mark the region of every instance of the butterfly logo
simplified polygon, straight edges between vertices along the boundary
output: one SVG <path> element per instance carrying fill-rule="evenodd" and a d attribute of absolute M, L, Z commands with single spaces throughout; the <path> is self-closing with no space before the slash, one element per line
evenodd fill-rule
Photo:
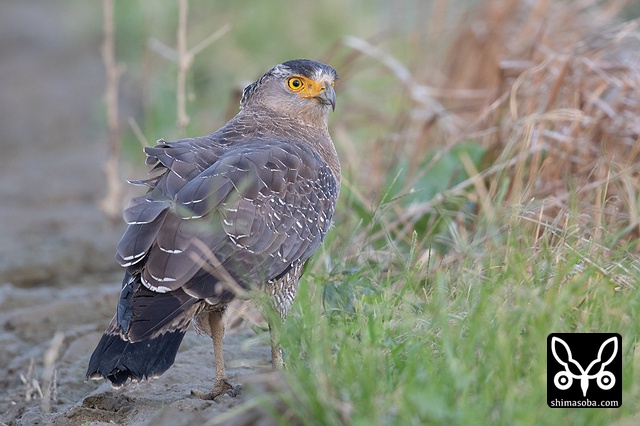
<path fill-rule="evenodd" d="M 606 367 L 613 361 L 616 356 L 619 349 L 617 337 L 612 337 L 603 342 L 599 349 L 597 357 L 585 369 L 575 360 L 569 347 L 565 341 L 558 337 L 554 336 L 551 342 L 551 347 L 553 355 L 557 362 L 564 367 L 564 371 L 557 372 L 553 380 L 555 387 L 561 390 L 565 390 L 571 387 L 574 379 L 579 380 L 583 395 L 585 398 L 588 389 L 590 380 L 595 379 L 599 388 L 603 390 L 609 390 L 615 385 L 616 379 L 613 373 L 606 371 Z M 612 355 L 605 361 L 602 359 L 605 349 L 608 345 L 613 345 Z M 576 368 L 581 374 L 576 374 L 571 371 L 571 364 Z M 564 355 L 568 356 L 566 360 L 561 357 Z M 598 365 L 597 372 L 592 372 Z M 558 350 L 561 346 L 565 352 Z"/>

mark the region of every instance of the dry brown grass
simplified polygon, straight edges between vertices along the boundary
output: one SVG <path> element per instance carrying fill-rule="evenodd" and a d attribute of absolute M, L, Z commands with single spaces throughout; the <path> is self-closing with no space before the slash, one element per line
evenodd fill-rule
<path fill-rule="evenodd" d="M 19 376 L 24 388 L 24 397 L 27 402 L 39 398 L 42 412 L 42 416 L 45 420 L 47 425 L 51 424 L 51 406 L 52 402 L 57 400 L 58 387 L 57 386 L 57 373 L 56 366 L 65 337 L 64 333 L 58 331 L 54 334 L 50 343 L 43 356 L 43 362 L 41 370 L 32 357 L 26 373 L 20 373 Z"/>
<path fill-rule="evenodd" d="M 113 223 L 120 217 L 122 205 L 122 184 L 119 174 L 119 160 L 121 148 L 121 132 L 119 118 L 118 99 L 119 81 L 125 67 L 117 62 L 115 54 L 115 33 L 114 4 L 113 0 L 103 0 L 103 43 L 101 49 L 101 53 L 106 74 L 106 82 L 104 103 L 106 107 L 108 128 L 108 158 L 104 166 L 106 181 L 106 193 L 100 204 L 108 219 Z"/>
<path fill-rule="evenodd" d="M 640 221 L 637 196 L 640 189 L 640 171 L 638 165 L 640 125 L 640 20 L 620 24 L 617 17 L 627 2 L 623 1 L 510 1 L 498 2 L 486 0 L 465 15 L 450 32 L 451 43 L 432 50 L 433 38 L 442 38 L 442 33 L 412 38 L 425 41 L 414 46 L 411 63 L 404 65 L 376 44 L 362 40 L 349 39 L 344 43 L 358 53 L 347 59 L 347 79 L 351 68 L 348 62 L 367 58 L 401 83 L 407 107 L 385 123 L 393 131 L 375 141 L 365 157 L 353 146 L 345 148 L 345 156 L 367 162 L 362 172 L 348 179 L 347 185 L 358 187 L 363 199 L 381 192 L 383 182 L 369 177 L 390 175 L 398 158 L 395 152 L 404 152 L 410 171 L 404 190 L 407 194 L 424 171 L 424 156 L 436 148 L 441 148 L 441 155 L 463 140 L 479 141 L 489 151 L 479 171 L 466 159 L 461 159 L 470 178 L 431 199 L 392 210 L 381 234 L 410 235 L 413 225 L 449 197 L 465 194 L 479 206 L 481 215 L 493 217 L 496 204 L 519 207 L 526 217 L 562 228 L 570 211 L 580 213 L 578 220 L 588 236 L 608 232 L 621 232 L 624 241 L 638 236 Z M 453 2 L 439 2 L 441 14 L 455 7 Z M 499 194 L 506 181 L 509 190 Z"/>
<path fill-rule="evenodd" d="M 632 21 L 597 35 L 593 35 L 558 52 L 550 52 L 543 61 L 522 73 L 510 87 L 509 114 L 502 117 L 499 137 L 493 142 L 502 148 L 502 158 L 518 152 L 529 152 L 527 159 L 516 164 L 512 171 L 513 185 L 509 200 L 523 204 L 532 199 L 542 200 L 546 219 L 551 220 L 566 210 L 573 194 L 589 225 L 595 229 L 616 224 L 627 227 L 637 237 L 638 218 L 636 196 L 640 183 L 637 162 L 638 158 L 640 127 L 640 103 L 637 94 L 640 83 L 640 44 L 639 21 Z"/>

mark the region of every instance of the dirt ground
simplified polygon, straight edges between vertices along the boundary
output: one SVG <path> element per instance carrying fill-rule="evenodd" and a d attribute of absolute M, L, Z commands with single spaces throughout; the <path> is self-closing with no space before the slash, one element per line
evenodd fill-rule
<path fill-rule="evenodd" d="M 239 397 L 222 396 L 216 403 L 189 397 L 190 389 L 208 390 L 214 377 L 212 341 L 189 331 L 173 367 L 159 379 L 113 390 L 103 382 L 84 382 L 88 358 L 113 314 L 122 273 L 114 259 L 114 248 L 124 228 L 122 223 L 111 227 L 97 205 L 104 193 L 102 168 L 106 151 L 100 117 L 104 74 L 99 54 L 100 36 L 87 40 L 79 36 L 76 28 L 69 26 L 70 14 L 77 17 L 101 15 L 100 5 L 94 2 L 5 0 L 0 15 L 0 199 L 0 425 L 81 425 L 119 424 L 138 425 L 239 424 L 273 424 L 265 412 L 237 409 L 256 395 L 282 387 L 278 373 L 271 373 L 267 333 L 255 332 L 245 323 L 231 327 L 225 339 L 225 354 L 230 382 L 244 386 Z"/>

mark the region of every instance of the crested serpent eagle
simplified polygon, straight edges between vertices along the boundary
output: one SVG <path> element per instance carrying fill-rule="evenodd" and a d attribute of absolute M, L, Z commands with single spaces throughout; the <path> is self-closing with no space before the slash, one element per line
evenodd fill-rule
<path fill-rule="evenodd" d="M 326 125 L 329 111 L 335 108 L 334 84 L 338 73 L 330 66 L 312 60 L 292 60 L 276 66 L 244 89 L 239 113 L 221 128 L 210 135 L 171 142 L 160 140 L 156 146 L 145 149 L 147 164 L 152 166 L 153 178 L 132 183 L 149 187 L 146 194 L 133 199 L 123 214 L 128 227 L 117 247 L 117 261 L 126 268 L 116 313 L 89 360 L 87 379 L 108 379 L 115 388 L 130 380 L 137 381 L 161 375 L 173 364 L 179 346 L 192 319 L 198 330 L 213 338 L 216 375 L 212 392 L 193 392 L 208 400 L 225 393 L 234 394 L 235 390 L 226 379 L 222 348 L 224 329 L 223 314 L 228 303 L 244 291 L 258 288 L 268 292 L 279 315 L 284 318 L 295 296 L 303 266 L 320 246 L 330 226 L 340 188 L 340 164 Z M 276 338 L 272 334 L 272 359 L 275 367 L 283 364 Z"/>

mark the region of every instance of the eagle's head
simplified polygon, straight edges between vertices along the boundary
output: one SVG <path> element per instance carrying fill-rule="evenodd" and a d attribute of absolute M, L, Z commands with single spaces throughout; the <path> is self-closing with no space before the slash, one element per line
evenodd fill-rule
<path fill-rule="evenodd" d="M 298 59 L 285 62 L 274 67 L 257 80 L 246 87 L 243 92 L 241 107 L 245 111 L 254 108 L 265 108 L 278 116 L 293 117 L 312 125 L 325 125 L 329 111 L 335 109 L 336 98 L 334 84 L 337 78 L 337 71 L 330 66 L 319 62 L 305 59 Z"/>

